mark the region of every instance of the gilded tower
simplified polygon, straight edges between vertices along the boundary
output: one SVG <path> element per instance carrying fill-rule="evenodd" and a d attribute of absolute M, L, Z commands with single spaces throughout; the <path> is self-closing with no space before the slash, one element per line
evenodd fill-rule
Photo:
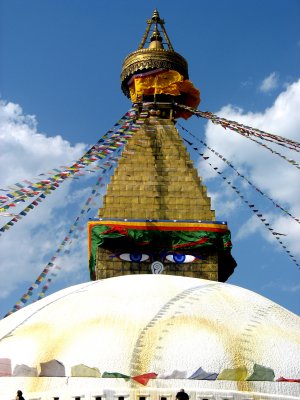
<path fill-rule="evenodd" d="M 230 253 L 231 246 L 230 233 L 225 222 L 216 221 L 206 189 L 197 173 L 178 131 L 175 126 L 177 118 L 189 118 L 189 113 L 177 109 L 175 103 L 197 107 L 200 102 L 200 93 L 189 80 L 187 62 L 181 55 L 175 52 L 164 27 L 164 22 L 156 9 L 151 19 L 147 21 L 147 28 L 138 49 L 124 59 L 121 75 L 121 86 L 125 95 L 131 98 L 135 112 L 135 127 L 134 134 L 128 141 L 109 184 L 97 220 L 89 221 L 90 264 L 91 279 L 99 279 L 128 274 L 137 274 L 160 273 L 187 276 L 219 281 L 225 281 L 231 275 L 236 264 Z"/>

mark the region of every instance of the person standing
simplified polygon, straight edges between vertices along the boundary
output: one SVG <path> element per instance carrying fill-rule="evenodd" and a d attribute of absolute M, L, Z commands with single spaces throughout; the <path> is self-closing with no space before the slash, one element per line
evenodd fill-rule
<path fill-rule="evenodd" d="M 19 390 L 17 391 L 16 400 L 25 400 L 23 396 L 23 394 L 21 390 Z"/>
<path fill-rule="evenodd" d="M 183 390 L 185 389 L 180 389 L 180 390 L 176 395 L 176 400 L 189 400 L 189 395 Z"/>

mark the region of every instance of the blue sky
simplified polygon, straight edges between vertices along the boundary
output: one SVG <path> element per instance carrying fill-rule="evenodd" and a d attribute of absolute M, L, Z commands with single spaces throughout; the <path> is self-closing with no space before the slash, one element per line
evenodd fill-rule
<path fill-rule="evenodd" d="M 122 62 L 126 55 L 137 48 L 146 27 L 146 22 L 157 6 L 161 17 L 165 19 L 167 31 L 175 50 L 188 60 L 190 78 L 201 91 L 201 108 L 264 130 L 300 141 L 299 101 L 300 97 L 299 65 L 300 57 L 300 2 L 295 0 L 235 1 L 158 1 L 34 0 L 0 0 L 0 135 L 2 143 L 0 157 L 0 176 L 1 188 L 61 165 L 67 165 L 81 156 L 87 146 L 94 144 L 130 107 L 131 103 L 122 93 L 120 87 L 120 74 Z M 239 265 L 229 282 L 257 292 L 296 313 L 300 314 L 300 271 L 265 228 L 226 185 L 211 173 L 207 164 L 192 150 L 191 155 L 211 196 L 218 220 L 227 220 L 232 233 L 233 254 Z M 40 207 L 0 237 L 0 316 L 4 315 L 29 287 L 54 252 L 80 210 L 94 182 L 93 176 L 84 178 L 82 184 L 71 182 L 50 196 Z M 222 131 L 204 121 L 193 118 L 182 124 L 228 159 L 267 195 L 299 217 L 299 172 L 292 165 L 235 134 Z M 258 198 L 244 182 L 238 182 L 236 175 L 211 155 L 210 161 L 222 169 L 224 175 L 239 185 L 279 232 L 285 233 L 284 240 L 295 258 L 300 259 L 299 224 L 281 214 L 264 197 Z M 63 270 L 48 292 L 88 280 L 85 232 L 81 230 L 80 237 L 70 255 L 62 261 Z M 297 159 L 297 153 L 286 153 L 287 157 Z M 1 227 L 8 219 L 1 217 Z"/>

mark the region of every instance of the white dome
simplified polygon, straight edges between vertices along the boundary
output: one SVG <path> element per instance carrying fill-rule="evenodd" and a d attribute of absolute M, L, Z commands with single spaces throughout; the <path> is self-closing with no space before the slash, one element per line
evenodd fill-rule
<path fill-rule="evenodd" d="M 300 318 L 287 310 L 265 298 L 248 290 L 228 284 L 192 278 L 164 275 L 129 275 L 77 285 L 61 291 L 31 305 L 0 321 L 0 358 L 11 360 L 12 372 L 19 364 L 38 369 L 37 373 L 41 373 L 41 364 L 55 359 L 64 366 L 66 376 L 72 376 L 72 367 L 80 365 L 98 369 L 101 375 L 105 372 L 118 372 L 130 377 L 154 371 L 160 379 L 173 378 L 189 379 L 200 367 L 209 372 L 219 374 L 226 369 L 246 367 L 248 378 L 252 373 L 255 364 L 274 370 L 275 378 L 300 378 Z"/>

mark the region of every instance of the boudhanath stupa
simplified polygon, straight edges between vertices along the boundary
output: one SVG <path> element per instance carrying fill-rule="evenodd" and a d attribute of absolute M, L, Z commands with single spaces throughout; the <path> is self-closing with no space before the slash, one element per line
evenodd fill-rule
<path fill-rule="evenodd" d="M 251 291 L 225 283 L 236 267 L 231 251 L 230 232 L 226 221 L 217 221 L 210 199 L 176 127 L 177 119 L 190 117 L 188 107 L 198 107 L 201 95 L 189 79 L 187 61 L 175 52 L 165 29 L 164 21 L 155 10 L 138 49 L 124 59 L 121 75 L 121 88 L 132 101 L 130 134 L 107 188 L 97 218 L 88 222 L 89 265 L 91 281 L 64 289 L 19 310 L 0 321 L 0 399 L 13 399 L 17 390 L 22 389 L 26 399 L 158 400 L 174 400 L 179 389 L 184 388 L 191 400 L 262 399 L 300 399 L 300 318 L 277 304 Z"/>

